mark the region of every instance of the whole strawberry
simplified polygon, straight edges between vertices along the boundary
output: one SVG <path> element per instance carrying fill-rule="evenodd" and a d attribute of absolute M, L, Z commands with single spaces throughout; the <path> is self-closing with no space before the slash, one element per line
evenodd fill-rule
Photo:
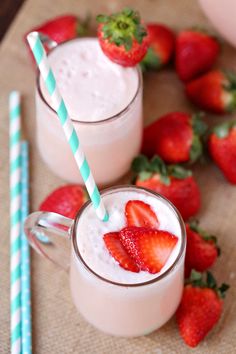
<path fill-rule="evenodd" d="M 48 196 L 46 198 L 40 205 L 39 210 L 44 211 L 48 211 L 57 213 L 70 218 L 74 219 L 77 213 L 82 206 L 88 199 L 87 195 L 83 187 L 79 185 L 66 185 L 56 189 Z"/>
<path fill-rule="evenodd" d="M 152 156 L 155 154 L 159 155 L 163 160 L 169 163 L 179 163 L 188 161 L 193 162 L 197 160 L 202 155 L 202 146 L 201 137 L 205 134 L 207 127 L 205 123 L 201 119 L 201 114 L 195 114 L 191 115 L 183 112 L 172 112 L 161 117 L 153 123 L 148 126 L 144 129 L 142 151 L 146 156 Z"/>
<path fill-rule="evenodd" d="M 176 70 L 180 79 L 184 81 L 188 81 L 206 72 L 211 69 L 216 60 L 219 53 L 220 47 L 218 41 L 212 36 L 202 31 L 198 30 L 193 30 L 185 30 L 179 33 L 176 39 L 176 57 L 175 61 L 176 65 Z"/>
<path fill-rule="evenodd" d="M 187 96 L 190 100 L 192 102 L 200 108 L 210 112 L 220 114 L 233 112 L 236 107 L 236 77 L 233 72 L 227 73 L 221 70 L 214 70 L 186 84 L 185 90 Z"/>
<path fill-rule="evenodd" d="M 213 131 L 209 137 L 208 146 L 210 154 L 213 159 L 223 173 L 227 180 L 233 184 L 236 184 L 236 119 L 231 121 L 227 122 L 217 126 L 213 130 Z"/>
<path fill-rule="evenodd" d="M 149 23 L 151 24 L 147 24 L 147 29 L 149 37 L 150 43 L 147 53 L 141 63 L 142 70 L 157 70 L 161 68 L 168 63 L 173 55 L 174 51 L 175 43 L 175 36 L 172 30 L 166 26 L 161 24 L 153 23 Z"/>
<path fill-rule="evenodd" d="M 84 32 L 85 26 L 79 18 L 71 14 L 59 16 L 48 21 L 32 29 L 24 35 L 24 39 L 27 45 L 28 45 L 26 38 L 29 32 L 35 31 L 39 32 L 45 36 L 54 41 L 58 44 L 67 41 L 76 37 Z M 47 52 L 50 48 L 50 44 L 48 47 L 48 42 L 46 39 L 44 45 Z"/>
<path fill-rule="evenodd" d="M 98 30 L 98 36 L 99 42 L 104 53 L 109 59 L 123 66 L 134 66 L 142 60 L 148 50 L 149 40 L 146 28 L 142 23 L 139 13 L 129 8 L 124 8 L 121 12 L 110 15 L 97 15 L 97 22 L 99 23 Z"/>
<path fill-rule="evenodd" d="M 185 286 L 181 302 L 176 313 L 176 318 L 180 333 L 180 334 L 187 345 L 191 347 L 196 347 L 216 324 L 219 320 L 223 309 L 223 299 L 229 286 L 223 283 L 218 289 L 214 278 L 208 271 L 205 282 L 202 275 L 202 273 L 192 272 L 191 278 L 189 284 Z"/>
<path fill-rule="evenodd" d="M 136 173 L 135 185 L 152 190 L 162 195 L 171 201 L 179 211 L 184 219 L 186 220 L 197 213 L 200 209 L 201 201 L 200 190 L 191 172 L 178 165 L 172 165 L 166 166 L 162 159 L 155 155 L 150 162 L 144 155 L 140 155 L 133 160 L 132 169 Z"/>
<path fill-rule="evenodd" d="M 186 224 L 187 240 L 187 244 L 185 262 L 185 276 L 189 277 L 192 269 L 195 269 L 196 271 L 203 272 L 209 269 L 215 262 L 219 253 L 219 249 L 217 246 L 217 241 L 215 236 L 210 235 L 199 227 L 198 223 L 195 221 Z"/>

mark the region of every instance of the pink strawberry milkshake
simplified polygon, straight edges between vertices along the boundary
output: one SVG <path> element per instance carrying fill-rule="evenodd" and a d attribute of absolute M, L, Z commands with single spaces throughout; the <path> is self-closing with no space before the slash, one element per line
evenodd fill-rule
<path fill-rule="evenodd" d="M 74 249 L 71 256 L 70 282 L 72 295 L 75 305 L 86 320 L 100 330 L 112 335 L 128 337 L 133 337 L 148 334 L 166 323 L 175 312 L 180 301 L 183 288 L 185 245 L 185 229 L 182 219 L 176 210 L 167 200 L 152 192 L 136 187 L 125 186 L 121 187 L 110 188 L 103 193 L 102 197 L 110 217 L 108 222 L 104 223 L 97 218 L 92 206 L 89 202 L 81 211 L 76 221 L 72 238 Z M 156 214 L 160 224 L 158 229 L 167 231 L 177 236 L 178 240 L 166 263 L 159 273 L 151 274 L 147 271 L 133 272 L 123 269 L 107 250 L 103 238 L 103 234 L 120 230 L 126 226 L 125 205 L 129 200 L 139 200 L 148 204 Z"/>
<path fill-rule="evenodd" d="M 49 53 L 49 60 L 56 78 L 59 88 L 67 106 L 75 128 L 77 132 L 97 184 L 102 185 L 110 184 L 117 180 L 128 171 L 132 160 L 140 149 L 142 133 L 142 77 L 139 68 L 125 68 L 110 61 L 103 53 L 96 38 L 78 38 L 59 45 Z M 37 140 L 40 153 L 43 159 L 55 174 L 68 181 L 74 183 L 82 182 L 79 172 L 68 144 L 65 139 L 64 135 L 57 117 L 51 106 L 50 98 L 44 85 L 42 78 L 38 76 L 36 95 Z"/>

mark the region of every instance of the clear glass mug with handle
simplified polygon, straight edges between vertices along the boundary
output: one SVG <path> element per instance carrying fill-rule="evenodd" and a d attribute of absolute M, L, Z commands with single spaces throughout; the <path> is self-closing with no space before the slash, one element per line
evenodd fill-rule
<path fill-rule="evenodd" d="M 85 319 L 99 330 L 112 335 L 126 337 L 133 337 L 145 335 L 157 329 L 167 322 L 175 312 L 181 299 L 184 281 L 184 263 L 186 247 L 186 239 L 185 226 L 181 216 L 174 206 L 165 198 L 155 193 L 142 188 L 127 185 L 108 188 L 101 192 L 105 203 L 107 197 L 111 196 L 115 198 L 117 193 L 126 193 L 132 191 L 154 197 L 173 212 L 180 229 L 181 237 L 179 251 L 174 261 L 166 271 L 150 280 L 139 283 L 133 283 L 125 284 L 107 279 L 99 274 L 96 269 L 91 269 L 82 255 L 77 241 L 82 232 L 82 220 L 87 211 L 92 208 L 90 200 L 81 208 L 74 220 L 65 217 L 54 213 L 46 212 L 36 212 L 29 215 L 25 223 L 25 231 L 31 245 L 38 253 L 63 267 L 64 269 L 69 270 L 71 294 L 75 305 Z M 70 241 L 70 258 L 66 259 L 65 248 L 59 245 L 58 239 L 65 239 Z M 46 235 L 52 242 L 43 244 L 40 240 L 40 234 Z"/>

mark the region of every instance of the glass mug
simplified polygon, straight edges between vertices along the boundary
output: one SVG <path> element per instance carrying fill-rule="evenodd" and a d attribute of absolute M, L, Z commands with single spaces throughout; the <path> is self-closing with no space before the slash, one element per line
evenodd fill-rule
<path fill-rule="evenodd" d="M 81 143 L 97 184 L 103 186 L 110 185 L 127 173 L 134 157 L 139 153 L 141 146 L 143 121 L 142 112 L 142 95 L 143 91 L 142 74 L 138 66 L 132 69 L 137 79 L 137 90 L 129 103 L 119 112 L 113 116 L 97 121 L 79 121 L 74 117 L 72 117 L 73 124 Z M 45 98 L 41 86 L 40 74 L 38 71 L 36 86 L 36 105 L 37 143 L 40 154 L 43 160 L 53 172 L 61 178 L 72 183 L 82 183 L 81 177 L 67 142 L 55 111 Z M 77 38 L 54 47 L 49 54 L 49 60 L 59 50 L 66 50 L 68 43 L 74 43 L 75 46 L 85 39 L 79 39 Z M 86 38 L 87 41 L 96 41 L 96 39 Z"/>
<path fill-rule="evenodd" d="M 36 212 L 29 215 L 25 223 L 25 232 L 31 245 L 37 252 L 56 263 L 62 265 L 61 261 L 65 259 L 64 250 L 57 247 L 53 247 L 49 244 L 41 243 L 36 233 L 42 233 L 47 236 L 55 238 L 55 233 L 70 241 L 71 247 L 70 268 L 69 266 L 71 292 L 74 303 L 78 310 L 87 321 L 99 330 L 112 335 L 126 337 L 134 337 L 148 334 L 162 326 L 173 316 L 180 302 L 184 283 L 184 263 L 186 247 L 186 239 L 185 226 L 181 216 L 174 206 L 165 198 L 144 188 L 129 186 L 119 186 L 106 189 L 101 192 L 103 197 L 120 192 L 127 192 L 132 191 L 142 193 L 148 196 L 153 196 L 170 208 L 175 216 L 181 231 L 181 243 L 179 252 L 174 262 L 165 272 L 146 282 L 126 284 L 112 281 L 101 276 L 88 266 L 81 255 L 77 242 L 77 238 L 80 233 L 80 222 L 86 209 L 92 206 L 90 200 L 81 208 L 74 220 L 49 212 Z"/>

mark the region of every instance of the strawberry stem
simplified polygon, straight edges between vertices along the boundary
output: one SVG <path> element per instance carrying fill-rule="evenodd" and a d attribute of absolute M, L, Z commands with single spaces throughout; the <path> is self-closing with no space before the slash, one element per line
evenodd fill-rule
<path fill-rule="evenodd" d="M 98 15 L 96 19 L 98 23 L 103 25 L 101 30 L 104 38 L 108 40 L 110 43 L 114 43 L 118 46 L 123 45 L 126 51 L 131 50 L 133 44 L 133 40 L 135 40 L 140 44 L 142 43 L 143 39 L 147 36 L 147 32 L 144 26 L 142 25 L 140 16 L 138 12 L 130 8 L 124 8 L 121 12 L 113 14 L 109 16 L 105 15 Z"/>
<path fill-rule="evenodd" d="M 151 177 L 156 173 L 160 175 L 161 180 L 163 184 L 168 185 L 170 184 L 170 176 L 174 177 L 178 179 L 183 179 L 188 177 L 192 175 L 191 171 L 186 169 L 179 165 L 166 165 L 160 157 L 156 155 L 150 160 L 144 155 L 138 155 L 133 161 L 131 167 L 132 171 L 139 177 L 139 179 L 143 181 Z"/>
<path fill-rule="evenodd" d="M 224 298 L 226 293 L 226 291 L 231 287 L 227 284 L 223 282 L 219 288 L 217 285 L 217 283 L 212 273 L 208 272 L 208 271 L 204 273 L 197 272 L 194 268 L 191 272 L 189 279 L 186 280 L 186 285 L 190 284 L 195 287 L 205 288 L 209 288 L 213 290 L 217 293 L 220 298 Z"/>
<path fill-rule="evenodd" d="M 230 131 L 233 127 L 236 127 L 236 119 L 229 121 L 219 125 L 217 125 L 213 128 L 213 132 L 217 135 L 218 138 L 224 138 L 228 136 Z"/>

